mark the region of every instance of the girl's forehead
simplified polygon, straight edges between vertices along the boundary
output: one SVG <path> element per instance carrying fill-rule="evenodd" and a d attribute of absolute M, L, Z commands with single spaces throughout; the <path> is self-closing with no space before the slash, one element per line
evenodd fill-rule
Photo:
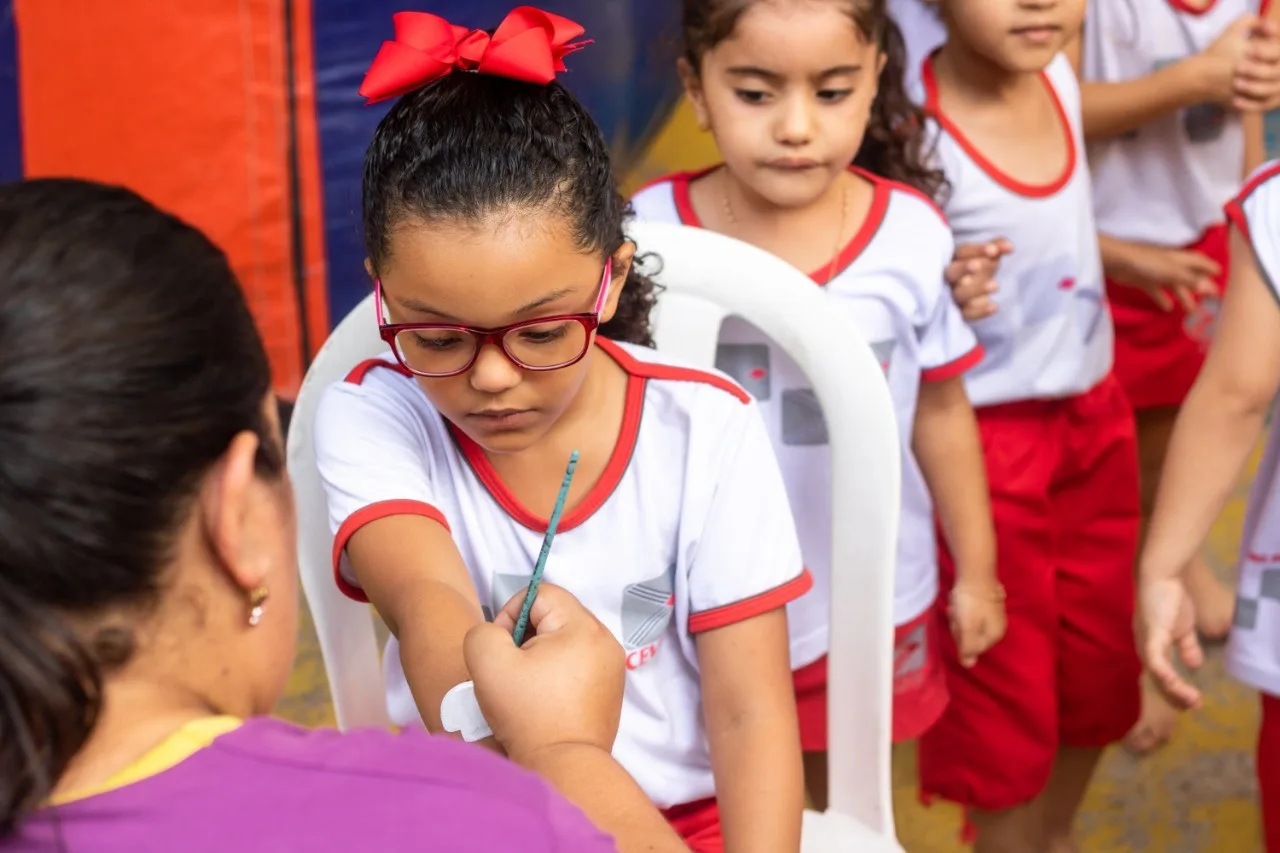
<path fill-rule="evenodd" d="M 834 62 L 847 61 L 851 52 L 860 52 L 870 45 L 853 19 L 851 3 L 834 0 L 770 0 L 752 4 L 738 20 L 731 35 L 712 50 L 724 61 L 731 63 L 748 60 L 758 63 L 792 63 L 801 59 L 807 64 L 819 65 L 826 61 Z"/>
<path fill-rule="evenodd" d="M 576 243 L 569 228 L 544 211 L 539 221 L 516 215 L 495 216 L 479 222 L 404 222 L 389 235 L 388 258 L 379 272 L 389 303 L 418 315 L 410 319 L 458 321 L 476 325 L 500 325 L 511 314 L 550 295 L 562 293 L 567 301 L 599 281 L 601 260 L 592 253 L 583 251 Z"/>

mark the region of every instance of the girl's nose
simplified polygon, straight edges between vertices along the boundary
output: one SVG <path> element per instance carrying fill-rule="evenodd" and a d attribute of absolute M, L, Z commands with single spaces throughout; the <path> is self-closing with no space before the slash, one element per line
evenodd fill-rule
<path fill-rule="evenodd" d="M 784 101 L 777 131 L 779 142 L 791 146 L 803 145 L 812 141 L 815 131 L 816 118 L 812 105 L 806 97 L 794 96 Z"/>
<path fill-rule="evenodd" d="M 483 345 L 469 374 L 470 383 L 475 390 L 488 394 L 495 394 L 509 390 L 521 382 L 521 373 L 518 367 L 510 361 L 502 350 L 496 344 L 488 343 Z"/>

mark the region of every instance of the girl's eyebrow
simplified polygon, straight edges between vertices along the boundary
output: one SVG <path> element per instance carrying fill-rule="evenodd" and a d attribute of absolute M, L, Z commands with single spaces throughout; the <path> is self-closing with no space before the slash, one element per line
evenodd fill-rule
<path fill-rule="evenodd" d="M 727 69 L 726 73 L 735 77 L 755 77 L 760 78 L 772 84 L 782 83 L 786 77 L 780 73 L 756 66 L 737 66 Z M 813 76 L 814 81 L 823 81 L 835 76 L 855 74 L 861 70 L 862 65 L 841 65 L 824 70 Z"/>
<path fill-rule="evenodd" d="M 439 318 L 444 322 L 462 324 L 461 320 L 453 315 L 440 310 L 412 297 L 394 299 L 400 306 L 409 311 L 422 314 L 429 314 Z M 522 306 L 511 314 L 512 317 L 519 317 L 530 313 L 544 306 L 576 292 L 581 288 L 567 287 L 550 292 Z"/>

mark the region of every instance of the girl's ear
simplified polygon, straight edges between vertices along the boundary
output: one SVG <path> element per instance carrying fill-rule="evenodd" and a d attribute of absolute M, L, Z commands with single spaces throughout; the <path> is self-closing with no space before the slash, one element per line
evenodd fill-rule
<path fill-rule="evenodd" d="M 620 298 L 628 282 L 636 251 L 636 244 L 628 240 L 623 242 L 612 256 L 612 268 L 609 292 L 599 318 L 601 325 L 610 321 L 615 315 Z"/>
<path fill-rule="evenodd" d="M 694 110 L 699 130 L 706 131 L 710 128 L 709 116 L 706 106 L 705 95 L 700 77 L 696 68 L 686 58 L 682 57 L 677 60 L 677 71 L 683 85 L 685 93 Z"/>
<path fill-rule="evenodd" d="M 364 268 L 371 281 L 376 281 L 377 276 L 373 266 L 371 258 L 366 257 L 364 264 Z"/>

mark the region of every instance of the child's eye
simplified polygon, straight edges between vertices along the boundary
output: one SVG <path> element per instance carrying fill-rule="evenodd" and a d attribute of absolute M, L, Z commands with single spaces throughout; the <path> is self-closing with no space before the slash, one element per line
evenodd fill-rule
<path fill-rule="evenodd" d="M 735 89 L 735 94 L 739 99 L 745 103 L 752 105 L 758 105 L 764 103 L 768 96 L 767 92 L 756 90 Z"/>
<path fill-rule="evenodd" d="M 456 332 L 432 332 L 414 331 L 411 335 L 411 339 L 416 347 L 424 350 L 437 352 L 444 351 L 456 346 L 462 342 L 462 336 Z"/>
<path fill-rule="evenodd" d="M 563 323 L 550 327 L 540 325 L 520 330 L 520 338 L 523 343 L 536 344 L 547 344 L 556 342 L 565 336 L 568 324 Z"/>
<path fill-rule="evenodd" d="M 837 103 L 845 99 L 852 94 L 853 89 L 824 89 L 817 93 L 820 100 L 826 103 Z"/>

